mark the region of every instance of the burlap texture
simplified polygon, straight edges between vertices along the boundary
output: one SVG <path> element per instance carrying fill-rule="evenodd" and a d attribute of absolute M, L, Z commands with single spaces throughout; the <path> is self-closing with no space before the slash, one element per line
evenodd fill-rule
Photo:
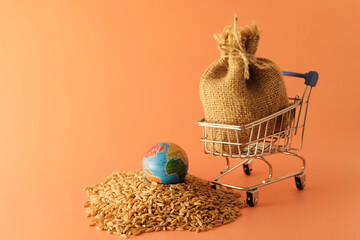
<path fill-rule="evenodd" d="M 221 50 L 222 56 L 216 61 L 209 66 L 203 75 L 200 82 L 200 95 L 205 113 L 205 121 L 211 123 L 238 125 L 242 126 L 263 118 L 280 110 L 288 106 L 289 103 L 283 78 L 282 72 L 276 64 L 268 59 L 255 57 L 256 52 L 259 40 L 259 32 L 258 28 L 255 24 L 238 29 L 235 22 L 234 26 L 227 26 L 221 34 L 215 36 Z M 229 133 L 225 130 L 214 130 L 208 127 L 208 140 L 213 140 L 220 141 L 222 136 L 222 141 L 245 143 L 250 141 L 250 131 L 244 131 L 238 132 L 232 131 Z M 278 131 L 286 126 L 288 119 L 284 119 L 282 127 L 279 120 L 274 129 L 274 121 L 270 121 L 266 134 L 263 126 L 259 135 L 261 137 L 274 131 Z M 215 144 L 213 151 L 229 153 L 230 151 L 234 154 L 239 151 L 237 147 L 229 149 L 227 145 L 221 149 L 220 144 Z M 258 128 L 253 130 L 252 139 L 256 139 L 258 135 Z"/>

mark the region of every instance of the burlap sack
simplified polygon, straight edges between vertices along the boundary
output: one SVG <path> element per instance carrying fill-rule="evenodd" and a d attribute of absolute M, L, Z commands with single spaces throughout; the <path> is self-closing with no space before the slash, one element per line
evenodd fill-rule
<path fill-rule="evenodd" d="M 289 103 L 283 78 L 282 72 L 276 64 L 268 59 L 255 57 L 256 52 L 259 40 L 259 31 L 256 24 L 239 28 L 236 27 L 236 18 L 233 26 L 227 26 L 221 34 L 215 36 L 221 51 L 221 57 L 216 61 L 210 65 L 201 78 L 200 87 L 200 95 L 205 113 L 205 121 L 211 123 L 238 125 L 242 126 L 263 118 L 280 110 L 288 106 Z M 230 130 L 230 134 L 224 130 L 221 131 L 207 128 L 208 140 L 225 141 L 247 143 L 250 139 L 250 131 L 243 131 L 236 133 Z M 233 154 L 238 153 L 237 147 L 229 149 L 228 145 L 223 147 L 219 144 L 209 144 L 210 148 L 216 147 L 212 151 L 227 153 L 231 152 Z M 274 121 L 270 122 L 266 134 L 264 126 L 260 132 L 260 137 L 274 131 Z M 280 125 L 280 121 L 277 121 L 275 132 L 285 127 Z M 257 138 L 258 133 L 255 128 L 252 134 L 252 139 Z M 285 120 L 283 125 L 287 123 Z"/>

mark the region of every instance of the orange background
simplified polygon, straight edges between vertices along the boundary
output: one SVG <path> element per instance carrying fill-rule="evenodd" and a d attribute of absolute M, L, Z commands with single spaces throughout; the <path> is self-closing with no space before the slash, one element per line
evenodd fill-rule
<path fill-rule="evenodd" d="M 0 1 L 0 214 L 0 239 L 120 239 L 89 227 L 82 204 L 87 198 L 82 188 L 100 182 L 114 171 L 127 171 L 141 168 L 142 155 L 151 145 L 163 141 L 172 141 L 183 147 L 189 156 L 191 173 L 205 179 L 213 178 L 225 165 L 225 161 L 218 157 L 205 156 L 200 142 L 201 130 L 196 123 L 204 116 L 199 96 L 199 81 L 203 72 L 220 54 L 212 35 L 221 32 L 224 26 L 232 24 L 234 12 L 239 14 L 239 26 L 256 21 L 263 32 L 257 56 L 267 57 L 278 63 L 283 70 L 302 72 L 316 69 L 320 74 L 319 84 L 313 91 L 309 111 L 304 147 L 300 153 L 307 159 L 307 185 L 304 191 L 297 191 L 293 179 L 261 188 L 259 203 L 255 208 L 243 209 L 243 214 L 237 221 L 212 231 L 198 234 L 189 232 L 166 232 L 143 234 L 135 239 L 222 239 L 226 238 L 259 239 L 360 239 L 360 163 L 358 155 L 359 143 L 359 99 L 360 1 L 121 1 Z M 287 160 L 273 158 L 275 177 L 296 169 L 297 165 Z M 302 80 L 286 79 L 288 91 L 303 92 Z M 249 183 L 253 181 L 240 171 L 228 178 L 235 183 Z M 254 163 L 253 178 L 260 179 L 267 174 L 262 163 Z"/>

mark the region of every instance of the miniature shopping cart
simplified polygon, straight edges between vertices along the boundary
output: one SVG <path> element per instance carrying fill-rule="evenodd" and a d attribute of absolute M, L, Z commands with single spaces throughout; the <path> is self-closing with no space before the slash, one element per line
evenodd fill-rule
<path fill-rule="evenodd" d="M 211 181 L 212 187 L 216 189 L 222 186 L 245 191 L 247 194 L 246 201 L 249 206 L 253 206 L 257 205 L 259 193 L 258 188 L 289 178 L 294 177 L 297 189 L 302 190 L 305 186 L 306 180 L 305 171 L 305 160 L 302 156 L 292 151 L 298 151 L 302 149 L 307 112 L 312 88 L 316 86 L 318 79 L 318 73 L 313 70 L 305 74 L 290 72 L 283 72 L 284 76 L 296 77 L 305 79 L 305 89 L 301 98 L 298 94 L 293 98 L 289 98 L 290 106 L 262 119 L 253 122 L 242 126 L 207 123 L 203 118 L 198 124 L 203 129 L 203 136 L 201 140 L 204 144 L 204 149 L 206 154 L 212 154 L 216 156 L 223 156 L 226 160 L 226 169 L 220 172 L 220 174 Z M 260 160 L 266 163 L 269 169 L 269 173 L 268 177 L 258 184 L 252 186 L 246 187 L 235 186 L 220 182 L 220 178 L 242 166 L 246 175 L 250 175 L 252 170 L 252 160 Z M 288 175 L 274 179 L 272 178 L 273 170 L 271 163 L 264 157 L 279 153 L 294 157 L 301 161 L 302 165 L 300 170 Z M 229 158 L 240 158 L 241 162 L 230 168 L 230 162 Z M 249 136 L 248 141 L 242 142 L 239 136 L 246 132 Z M 220 135 L 214 136 L 214 133 L 220 133 Z M 274 126 L 281 126 L 280 128 Z M 235 138 L 230 136 L 236 136 Z"/>

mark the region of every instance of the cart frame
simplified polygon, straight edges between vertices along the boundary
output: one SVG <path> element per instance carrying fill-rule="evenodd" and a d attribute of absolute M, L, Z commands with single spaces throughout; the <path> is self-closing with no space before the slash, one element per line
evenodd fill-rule
<path fill-rule="evenodd" d="M 246 191 L 247 195 L 246 201 L 249 206 L 254 206 L 258 203 L 259 188 L 288 178 L 295 177 L 296 186 L 300 191 L 304 188 L 306 183 L 305 166 L 306 161 L 302 156 L 292 151 L 300 151 L 303 145 L 307 114 L 312 88 L 316 86 L 319 75 L 314 70 L 304 74 L 291 72 L 283 72 L 284 76 L 296 77 L 305 79 L 305 89 L 301 98 L 297 95 L 293 98 L 289 98 L 290 106 L 266 117 L 242 126 L 221 124 L 207 123 L 204 118 L 197 124 L 202 127 L 203 137 L 199 140 L 204 143 L 204 152 L 216 156 L 223 156 L 226 160 L 226 168 L 210 182 L 215 189 L 221 186 Z M 244 187 L 236 186 L 220 182 L 220 178 L 242 166 L 246 175 L 250 175 L 252 170 L 252 161 L 256 159 L 265 162 L 269 169 L 269 176 L 261 182 L 252 186 Z M 295 172 L 275 179 L 272 178 L 273 172 L 273 168 L 271 164 L 265 157 L 279 153 L 294 157 L 301 161 L 302 166 L 301 169 Z M 241 142 L 238 136 L 245 130 L 249 135 L 249 140 L 246 142 Z M 230 168 L 230 158 L 239 158 L 243 161 Z M 277 129 L 275 125 L 280 122 L 281 129 Z M 220 133 L 214 138 L 214 132 Z M 293 140 L 301 140 L 296 144 Z M 228 149 L 225 152 L 224 148 Z"/>

